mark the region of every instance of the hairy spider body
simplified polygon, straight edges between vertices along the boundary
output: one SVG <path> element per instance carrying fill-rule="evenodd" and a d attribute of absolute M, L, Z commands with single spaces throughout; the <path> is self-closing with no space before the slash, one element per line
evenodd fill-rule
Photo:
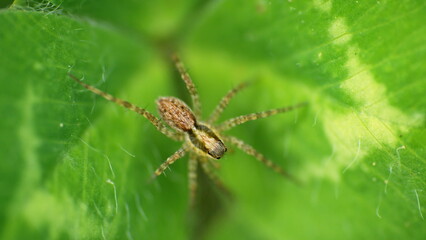
<path fill-rule="evenodd" d="M 158 110 L 164 121 L 171 127 L 178 131 L 185 133 L 186 145 L 192 147 L 194 152 L 195 151 L 201 155 L 205 155 L 217 159 L 221 158 L 227 150 L 222 140 L 218 136 L 213 129 L 202 122 L 198 123 L 195 116 L 192 111 L 184 102 L 177 98 L 173 97 L 163 97 L 157 100 L 157 104 Z"/>
<path fill-rule="evenodd" d="M 222 99 L 209 118 L 206 122 L 200 121 L 201 107 L 198 94 L 194 84 L 189 75 L 186 71 L 183 64 L 175 54 L 173 59 L 190 94 L 192 99 L 193 110 L 180 99 L 173 97 L 162 97 L 157 100 L 157 107 L 162 119 L 167 125 L 146 110 L 138 107 L 126 101 L 119 99 L 92 86 L 84 83 L 72 74 L 67 74 L 73 79 L 85 88 L 106 99 L 133 111 L 143 116 L 147 119 L 162 133 L 176 141 L 183 141 L 183 146 L 173 154 L 164 162 L 158 167 L 154 173 L 153 178 L 162 174 L 168 166 L 189 152 L 190 156 L 188 164 L 188 172 L 191 206 L 194 202 L 197 185 L 197 167 L 199 163 L 207 176 L 221 189 L 226 190 L 226 189 L 212 168 L 218 168 L 219 164 L 216 160 L 221 158 L 227 150 L 226 144 L 231 144 L 252 156 L 274 171 L 290 179 L 295 180 L 290 174 L 258 152 L 251 146 L 236 138 L 231 136 L 224 136 L 223 132 L 246 122 L 286 112 L 306 105 L 306 103 L 301 103 L 293 106 L 274 109 L 262 112 L 254 113 L 236 117 L 214 126 L 214 123 L 229 103 L 233 96 L 247 86 L 247 83 L 242 83 L 229 91 Z"/>
<path fill-rule="evenodd" d="M 196 123 L 196 119 L 190 108 L 182 101 L 180 99 L 173 97 L 163 97 L 157 100 L 157 107 L 160 114 L 163 120 L 171 127 L 178 131 L 184 132 L 188 132 L 194 128 Z"/>

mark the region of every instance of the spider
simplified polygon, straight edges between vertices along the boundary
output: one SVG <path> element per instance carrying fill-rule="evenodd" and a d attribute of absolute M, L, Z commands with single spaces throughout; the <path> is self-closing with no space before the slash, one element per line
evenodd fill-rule
<path fill-rule="evenodd" d="M 209 178 L 221 189 L 226 191 L 224 185 L 218 177 L 213 169 L 219 167 L 218 161 L 213 161 L 219 159 L 226 153 L 228 143 L 234 145 L 246 153 L 252 156 L 277 173 L 293 180 L 295 180 L 291 175 L 257 151 L 251 146 L 236 137 L 223 135 L 223 132 L 246 122 L 268 117 L 277 114 L 287 112 L 306 105 L 306 103 L 301 103 L 291 106 L 273 109 L 261 112 L 253 113 L 232 118 L 216 125 L 215 122 L 227 106 L 232 98 L 243 89 L 248 86 L 248 82 L 243 82 L 232 89 L 223 97 L 210 116 L 206 121 L 201 121 L 201 105 L 196 87 L 190 77 L 181 61 L 177 55 L 173 55 L 172 58 L 182 78 L 191 97 L 193 110 L 189 107 L 180 99 L 173 97 L 161 97 L 156 101 L 159 114 L 161 115 L 161 120 L 146 110 L 126 101 L 122 100 L 102 91 L 95 87 L 84 83 L 69 72 L 68 74 L 71 78 L 84 87 L 94 93 L 101 96 L 106 99 L 137 113 L 149 120 L 159 132 L 174 140 L 183 142 L 182 146 L 155 170 L 152 179 L 162 174 L 168 167 L 189 152 L 188 169 L 190 204 L 194 203 L 197 186 L 197 168 L 199 164 Z"/>

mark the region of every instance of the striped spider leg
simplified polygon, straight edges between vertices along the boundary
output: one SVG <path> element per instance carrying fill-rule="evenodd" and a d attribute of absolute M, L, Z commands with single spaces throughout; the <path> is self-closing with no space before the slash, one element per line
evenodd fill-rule
<path fill-rule="evenodd" d="M 201 165 L 201 168 L 209 179 L 216 185 L 216 187 L 228 196 L 231 196 L 231 193 L 216 174 L 212 168 L 218 168 L 220 167 L 215 160 L 209 158 L 205 156 L 200 156 L 193 153 L 190 153 L 188 164 L 188 170 L 189 192 L 189 196 L 190 206 L 193 207 L 195 203 L 196 192 L 198 187 L 197 176 L 197 169 L 198 165 Z"/>
<path fill-rule="evenodd" d="M 183 136 L 179 133 L 171 131 L 163 122 L 145 109 L 138 107 L 131 103 L 121 99 L 115 97 L 95 87 L 82 82 L 82 81 L 72 74 L 68 73 L 69 77 L 70 77 L 85 88 L 109 101 L 113 102 L 128 109 L 137 113 L 141 115 L 150 121 L 154 126 L 159 131 L 170 138 L 178 141 L 183 139 Z"/>
<path fill-rule="evenodd" d="M 188 165 L 188 172 L 189 194 L 189 204 L 192 208 L 195 203 L 196 194 L 198 185 L 198 180 L 197 171 L 198 166 L 201 166 L 201 168 L 205 174 L 216 186 L 220 190 L 228 196 L 232 196 L 230 192 L 213 170 L 212 168 L 217 168 L 219 167 L 215 161 L 215 160 L 209 158 L 205 156 L 200 156 L 190 151 Z"/>
<path fill-rule="evenodd" d="M 180 74 L 181 77 L 184 82 L 192 100 L 192 106 L 196 117 L 201 117 L 201 104 L 199 98 L 198 92 L 191 78 L 186 70 L 184 65 L 177 54 L 172 54 L 172 59 L 175 63 L 175 65 Z"/>
<path fill-rule="evenodd" d="M 225 121 L 217 126 L 218 131 L 221 132 L 225 131 L 249 121 L 253 121 L 258 119 L 265 118 L 281 113 L 284 113 L 308 105 L 304 102 L 292 106 L 274 109 L 269 110 L 261 112 L 253 113 L 236 117 Z M 298 180 L 291 175 L 290 174 L 260 153 L 251 146 L 245 143 L 241 140 L 235 137 L 231 136 L 223 136 L 223 139 L 227 142 L 232 144 L 249 155 L 253 156 L 267 167 L 271 169 L 277 173 L 283 176 L 288 178 L 294 182 L 298 183 Z"/>
<path fill-rule="evenodd" d="M 190 153 L 188 164 L 188 175 L 189 195 L 189 204 L 192 208 L 193 207 L 195 203 L 195 199 L 197 187 L 197 171 L 199 160 L 198 161 L 198 156 L 193 153 Z"/>

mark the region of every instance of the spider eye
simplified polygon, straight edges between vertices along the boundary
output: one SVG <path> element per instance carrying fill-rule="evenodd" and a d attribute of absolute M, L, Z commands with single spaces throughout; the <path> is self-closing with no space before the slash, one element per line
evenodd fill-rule
<path fill-rule="evenodd" d="M 219 140 L 214 148 L 209 149 L 208 154 L 214 158 L 219 159 L 224 155 L 227 150 L 226 146 L 220 141 Z"/>

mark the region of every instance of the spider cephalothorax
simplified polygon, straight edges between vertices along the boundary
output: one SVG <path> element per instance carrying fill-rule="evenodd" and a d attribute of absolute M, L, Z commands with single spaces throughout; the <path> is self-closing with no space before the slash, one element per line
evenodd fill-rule
<path fill-rule="evenodd" d="M 191 96 L 192 100 L 193 110 L 189 107 L 180 99 L 173 97 L 162 97 L 157 100 L 157 107 L 162 119 L 170 128 L 165 125 L 162 121 L 144 109 L 138 107 L 126 101 L 119 99 L 92 86 L 84 83 L 70 73 L 70 77 L 92 92 L 133 111 L 145 117 L 162 133 L 176 141 L 183 141 L 182 147 L 169 157 L 154 173 L 154 177 L 161 175 L 164 170 L 178 159 L 182 157 L 188 152 L 190 153 L 189 164 L 189 177 L 190 199 L 191 204 L 193 203 L 197 185 L 197 165 L 200 164 L 205 173 L 213 180 L 213 182 L 223 189 L 223 185 L 212 169 L 212 166 L 217 168 L 218 164 L 215 160 L 221 158 L 227 150 L 226 144 L 232 144 L 254 157 L 276 172 L 287 177 L 292 178 L 289 174 L 280 167 L 268 159 L 262 154 L 256 151 L 253 147 L 234 137 L 223 135 L 223 132 L 248 121 L 264 118 L 280 113 L 286 112 L 305 105 L 305 103 L 298 104 L 293 106 L 275 109 L 236 117 L 216 125 L 214 123 L 226 107 L 234 95 L 247 86 L 247 83 L 243 83 L 232 89 L 224 96 L 208 120 L 204 122 L 200 120 L 201 112 L 201 106 L 196 88 L 189 75 L 186 71 L 183 64 L 176 55 L 172 57 L 180 74 Z"/>

